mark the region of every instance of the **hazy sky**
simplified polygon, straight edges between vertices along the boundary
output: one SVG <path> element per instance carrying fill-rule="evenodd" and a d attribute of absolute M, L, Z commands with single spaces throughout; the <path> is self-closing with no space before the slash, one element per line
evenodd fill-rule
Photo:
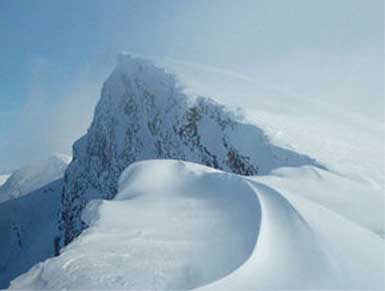
<path fill-rule="evenodd" d="M 234 97 L 238 104 L 258 109 L 261 96 L 271 97 L 280 95 L 296 105 L 299 100 L 315 100 L 377 120 L 384 120 L 384 0 L 313 0 L 253 0 L 249 1 L 203 0 L 132 1 L 72 0 L 60 1 L 44 0 L 0 0 L 0 169 L 16 167 L 31 160 L 45 157 L 52 152 L 69 152 L 71 143 L 86 130 L 103 81 L 113 67 L 116 53 L 124 50 L 147 56 L 162 58 L 166 57 L 192 64 L 222 69 L 246 76 L 254 83 L 250 90 Z M 229 90 L 235 96 L 237 89 Z"/>

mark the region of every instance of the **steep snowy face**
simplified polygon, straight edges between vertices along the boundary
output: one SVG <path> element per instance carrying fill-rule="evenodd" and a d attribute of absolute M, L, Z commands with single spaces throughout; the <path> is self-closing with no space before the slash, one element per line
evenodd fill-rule
<path fill-rule="evenodd" d="M 0 186 L 0 203 L 23 196 L 53 181 L 63 177 L 66 169 L 71 159 L 64 155 L 54 155 L 46 160 L 37 162 L 17 170 L 6 180 L 4 184 Z"/>
<path fill-rule="evenodd" d="M 0 290 L 8 287 L 10 280 L 23 273 L 28 271 L 34 265 L 58 253 L 58 249 L 55 249 L 55 238 L 58 234 L 57 216 L 59 211 L 61 194 L 63 189 L 63 179 L 59 179 L 16 199 L 11 199 L 0 204 Z"/>
<path fill-rule="evenodd" d="M 93 121 L 86 135 L 75 143 L 73 149 L 73 160 L 65 174 L 65 188 L 62 199 L 62 213 L 60 222 L 64 244 L 68 243 L 82 231 L 81 211 L 91 198 L 113 198 L 117 191 L 117 181 L 122 171 L 134 161 L 153 159 L 173 159 L 191 161 L 233 173 L 244 175 L 265 174 L 280 166 L 297 166 L 307 164 L 318 164 L 315 160 L 303 155 L 272 145 L 260 129 L 252 125 L 244 123 L 233 113 L 209 98 L 187 96 L 183 91 L 183 88 L 174 76 L 155 66 L 148 61 L 121 54 L 118 59 L 118 65 L 104 84 L 100 100 L 96 108 Z"/>

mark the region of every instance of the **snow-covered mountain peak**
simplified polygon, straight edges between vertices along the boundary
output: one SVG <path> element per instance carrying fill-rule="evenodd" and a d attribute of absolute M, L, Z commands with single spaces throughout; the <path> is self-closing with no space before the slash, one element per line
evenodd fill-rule
<path fill-rule="evenodd" d="M 130 86 L 130 83 L 134 83 L 137 85 L 150 91 L 154 94 L 158 94 L 162 96 L 170 93 L 169 91 L 176 86 L 177 81 L 174 75 L 166 72 L 165 69 L 156 66 L 149 60 L 134 56 L 123 52 L 118 55 L 117 60 L 117 64 L 111 75 L 106 82 L 107 86 L 120 88 Z"/>
<path fill-rule="evenodd" d="M 120 52 L 117 56 L 117 67 L 122 70 L 126 70 L 127 72 L 131 70 L 134 71 L 140 67 L 149 67 L 153 66 L 152 62 L 146 59 L 145 59 L 131 55 L 130 53 L 126 52 L 122 51 L 124 52 Z"/>
<path fill-rule="evenodd" d="M 65 243 L 69 242 L 82 230 L 81 211 L 89 200 L 95 198 L 113 198 L 117 192 L 118 179 L 124 168 L 137 161 L 155 159 L 171 159 L 195 162 L 214 168 L 243 175 L 266 174 L 277 167 L 310 164 L 318 164 L 314 159 L 271 144 L 262 130 L 255 126 L 241 121 L 232 111 L 208 98 L 190 96 L 185 93 L 176 76 L 172 75 L 148 61 L 122 53 L 118 58 L 118 64 L 104 84 L 99 102 L 96 108 L 92 123 L 87 133 L 74 144 L 73 151 L 74 158 L 66 172 L 61 223 Z"/>
<path fill-rule="evenodd" d="M 29 195 L 0 204 L 0 228 L 5 239 L 0 240 L 0 258 L 7 258 L 0 262 L 0 289 L 39 261 L 54 255 L 60 255 L 36 266 L 11 283 L 14 289 L 182 290 L 203 287 L 198 290 L 267 290 L 332 289 L 383 290 L 384 256 L 383 193 L 355 180 L 325 169 L 313 158 L 293 151 L 273 143 L 259 126 L 262 112 L 255 112 L 256 124 L 249 123 L 227 108 L 208 98 L 190 96 L 179 84 L 178 78 L 142 59 L 123 54 L 118 57 L 118 64 L 104 84 L 100 100 L 96 108 L 93 121 L 86 135 L 74 144 L 74 157 L 64 177 L 40 188 Z M 316 134 L 330 142 L 313 124 L 307 126 L 309 131 L 298 130 L 285 116 L 279 123 L 289 124 L 277 136 L 295 129 L 297 138 Z M 67 159 L 58 155 L 46 163 L 54 168 Z M 81 232 L 81 236 L 61 251 L 60 246 L 70 243 Z M 313 147 L 323 147 L 326 143 L 312 142 Z M 326 150 L 335 155 L 336 151 L 333 145 Z M 270 114 L 266 124 L 273 122 Z M 345 146 L 348 155 L 353 152 Z"/>

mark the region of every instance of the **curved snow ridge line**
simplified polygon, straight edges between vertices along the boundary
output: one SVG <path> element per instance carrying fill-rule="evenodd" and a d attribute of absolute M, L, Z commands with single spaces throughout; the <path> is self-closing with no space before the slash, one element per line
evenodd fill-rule
<path fill-rule="evenodd" d="M 297 199 L 302 199 L 307 201 L 307 203 L 313 204 L 327 212 L 331 213 L 335 216 L 340 218 L 340 219 L 345 221 L 346 223 L 354 225 L 355 228 L 360 229 L 364 232 L 366 232 L 368 235 L 373 236 L 382 240 L 385 240 L 385 233 L 380 230 L 376 230 L 370 227 L 369 227 L 363 223 L 355 220 L 345 214 L 340 212 L 337 210 L 330 207 L 319 201 L 316 201 L 306 197 L 297 197 Z"/>
<path fill-rule="evenodd" d="M 261 210 L 258 198 L 242 177 L 221 172 L 204 166 L 178 161 L 147 161 L 133 164 L 121 176 L 119 193 L 115 200 L 107 201 L 97 200 L 88 204 L 83 214 L 83 218 L 90 226 L 82 235 L 64 249 L 59 257 L 48 260 L 40 266 L 12 282 L 11 288 L 22 289 L 40 288 L 49 289 L 66 289 L 185 290 L 199 287 L 224 278 L 242 265 L 254 251 L 259 232 Z"/>
<path fill-rule="evenodd" d="M 338 278 L 334 279 L 331 287 L 321 278 L 333 276 L 332 272 L 336 268 L 330 260 L 330 256 L 326 253 L 318 241 L 316 236 L 307 222 L 288 200 L 275 190 L 263 184 L 242 178 L 247 185 L 254 191 L 260 201 L 261 211 L 261 221 L 259 233 L 253 253 L 240 267 L 231 274 L 221 280 L 215 282 L 198 289 L 202 290 L 246 290 L 311 289 L 338 288 Z"/>
<path fill-rule="evenodd" d="M 200 165 L 187 162 L 167 160 L 150 160 L 136 163 L 127 168 L 121 176 L 119 194 L 111 201 L 93 201 L 85 208 L 84 219 L 90 226 L 82 235 L 64 249 L 60 256 L 49 260 L 12 282 L 11 289 L 126 290 L 186 290 L 196 288 L 200 290 L 354 290 L 383 290 L 384 258 L 384 241 L 339 215 L 334 214 L 333 207 L 325 207 L 304 197 L 304 192 L 314 191 L 323 184 L 305 174 L 309 187 L 303 187 L 306 181 L 298 179 L 294 168 L 288 170 L 290 179 L 277 180 L 270 177 L 245 177 L 227 173 Z M 293 179 L 301 188 L 289 188 L 289 182 Z"/>
<path fill-rule="evenodd" d="M 99 102 L 96 108 L 93 121 L 87 133 L 74 144 L 74 158 L 66 172 L 66 181 L 59 220 L 61 232 L 60 237 L 60 245 L 66 245 L 82 232 L 84 225 L 81 221 L 81 214 L 84 204 L 94 198 L 113 198 L 117 192 L 119 178 L 123 170 L 136 161 L 151 159 L 169 159 L 186 160 L 206 165 L 233 173 L 245 175 L 267 174 L 280 166 L 291 166 L 312 165 L 323 167 L 316 159 L 284 147 L 273 144 L 264 131 L 259 127 L 246 121 L 238 110 L 232 110 L 206 97 L 192 96 L 180 85 L 177 77 L 146 61 L 124 54 L 119 57 L 120 62 L 104 84 Z"/>
<path fill-rule="evenodd" d="M 372 188 L 366 183 L 362 183 L 345 176 L 332 171 L 327 171 L 317 168 L 305 166 L 298 168 L 282 168 L 275 171 L 269 176 L 250 178 L 251 180 L 261 182 L 268 185 L 272 185 L 276 190 L 285 195 L 286 198 L 292 201 L 292 197 L 304 197 L 308 201 L 312 201 L 319 205 L 323 205 L 325 209 L 341 216 L 359 226 L 364 228 L 383 239 L 385 231 L 383 222 L 384 204 L 384 197 L 383 192 Z"/>

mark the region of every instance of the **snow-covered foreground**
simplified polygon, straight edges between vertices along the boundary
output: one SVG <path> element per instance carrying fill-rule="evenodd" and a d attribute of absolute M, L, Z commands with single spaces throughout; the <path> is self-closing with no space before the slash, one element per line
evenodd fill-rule
<path fill-rule="evenodd" d="M 316 168 L 306 166 L 301 168 L 287 168 L 278 170 L 270 176 L 250 178 L 250 182 L 261 202 L 262 222 L 255 250 L 250 258 L 242 267 L 226 278 L 201 290 L 296 290 L 301 289 L 320 290 L 384 290 L 384 238 L 379 235 L 383 232 L 383 217 L 384 209 L 382 193 L 372 193 L 368 199 L 363 188 L 354 189 L 359 185 L 347 179 Z M 335 200 L 329 198 L 335 194 Z"/>
<path fill-rule="evenodd" d="M 89 203 L 82 217 L 91 226 L 72 243 L 62 250 L 61 255 L 41 263 L 11 283 L 12 289 L 136 289 L 176 289 L 180 290 L 200 287 L 204 290 L 311 289 L 384 289 L 384 248 L 382 216 L 384 209 L 382 192 L 366 189 L 365 185 L 311 166 L 278 169 L 271 176 L 253 177 L 244 177 L 226 173 L 193 163 L 167 160 L 153 160 L 133 164 L 122 174 L 119 184 L 119 194 L 111 201 L 95 200 Z"/>

